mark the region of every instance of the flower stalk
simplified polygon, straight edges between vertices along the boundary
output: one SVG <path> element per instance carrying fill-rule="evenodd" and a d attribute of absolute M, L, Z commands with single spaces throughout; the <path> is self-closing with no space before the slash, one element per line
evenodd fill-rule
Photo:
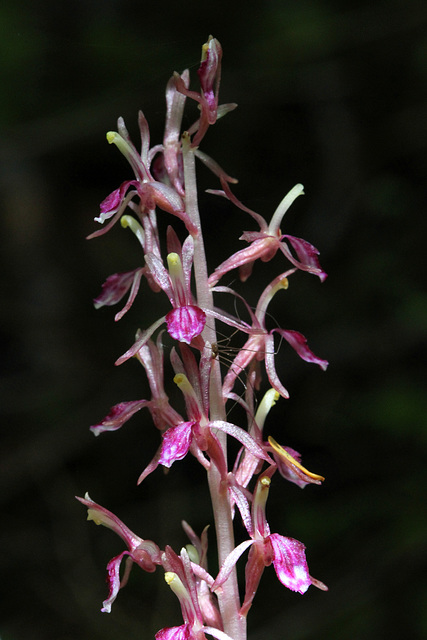
<path fill-rule="evenodd" d="M 114 406 L 103 420 L 90 428 L 95 435 L 117 430 L 141 410 L 147 408 L 160 439 L 158 450 L 139 476 L 138 485 L 159 466 L 168 467 L 192 454 L 206 471 L 216 533 L 218 566 L 212 576 L 207 565 L 207 529 L 198 537 L 187 523 L 182 524 L 191 544 L 177 553 L 169 546 L 162 550 L 155 543 L 134 534 L 118 517 L 88 497 L 78 499 L 88 510 L 88 519 L 111 529 L 125 541 L 126 549 L 107 564 L 109 592 L 101 610 L 107 613 L 127 581 L 133 564 L 148 572 L 163 569 L 166 583 L 180 602 L 183 620 L 180 626 L 162 628 L 156 635 L 156 640 L 205 640 L 207 636 L 223 640 L 247 640 L 246 620 L 265 568 L 272 564 L 281 583 L 289 589 L 303 594 L 311 584 L 325 591 L 325 585 L 309 575 L 303 543 L 270 531 L 265 509 L 274 473 L 300 487 L 322 483 L 323 477 L 308 471 L 302 464 L 300 453 L 264 434 L 269 412 L 279 399 L 290 395 L 276 375 L 274 337 L 278 332 L 302 359 L 326 369 L 328 363 L 309 350 L 306 338 L 297 331 L 266 327 L 267 307 L 275 294 L 289 287 L 289 279 L 297 269 L 318 276 L 322 282 L 327 277 L 319 263 L 317 249 L 304 240 L 283 234 L 280 228 L 285 212 L 303 191 L 302 185 L 296 185 L 281 202 L 268 225 L 264 218 L 241 203 L 229 188 L 236 181 L 199 148 L 208 128 L 237 105 L 218 103 L 223 48 L 212 36 L 202 48 L 201 65 L 198 71 L 199 90 L 190 89 L 190 72 L 174 73 L 166 87 L 166 122 L 163 143 L 150 148 L 148 121 L 140 111 L 141 153 L 134 147 L 121 117 L 118 121 L 118 132 L 109 132 L 106 139 L 126 157 L 135 175 L 103 200 L 97 222 L 103 226 L 89 237 L 101 236 L 121 220 L 121 227 L 131 229 L 143 254 L 140 268 L 108 277 L 95 301 L 95 308 L 117 304 L 129 292 L 125 306 L 115 316 L 116 322 L 135 305 L 140 287 L 147 283 L 152 295 L 166 294 L 172 308 L 163 318 L 154 318 L 150 327 L 137 331 L 135 342 L 115 363 L 120 365 L 133 356 L 144 366 L 152 397 L 122 402 Z M 196 157 L 219 179 L 221 188 L 210 192 L 227 198 L 258 224 L 261 230 L 244 232 L 242 237 L 250 246 L 233 254 L 209 275 L 203 233 L 203 220 L 198 207 Z M 217 284 L 228 271 L 238 268 L 242 282 L 249 278 L 256 260 L 270 261 L 278 250 L 293 266 L 275 278 L 261 294 L 255 311 L 231 288 Z M 225 373 L 220 361 L 216 327 L 217 321 L 247 336 Z M 178 386 L 186 402 L 183 416 L 172 406 L 165 390 L 170 382 L 164 379 L 164 345 L 170 348 L 170 359 Z M 216 306 L 216 295 L 226 293 L 243 302 L 248 319 L 237 318 Z M 196 101 L 201 115 L 187 131 L 180 131 L 186 100 Z M 229 401 L 239 405 L 246 414 L 247 428 L 227 421 Z M 156 216 L 168 216 L 179 232 L 170 223 L 166 237 L 167 254 L 162 252 Z M 263 385 L 262 361 L 270 386 L 255 413 L 255 391 Z M 244 589 L 239 589 L 236 564 L 248 549 Z M 235 547 L 234 526 L 239 518 L 247 533 L 247 539 Z M 238 441 L 242 447 L 231 465 L 227 448 L 229 437 Z M 237 382 L 246 379 L 244 399 L 237 392 Z M 120 578 L 122 559 L 125 567 Z M 178 236 L 187 235 L 182 243 Z"/>

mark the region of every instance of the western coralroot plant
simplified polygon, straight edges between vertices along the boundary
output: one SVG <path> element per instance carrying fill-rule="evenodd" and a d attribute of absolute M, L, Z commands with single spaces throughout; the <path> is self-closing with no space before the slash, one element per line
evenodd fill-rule
<path fill-rule="evenodd" d="M 202 640 L 208 636 L 222 640 L 246 640 L 246 620 L 265 567 L 272 564 L 279 581 L 290 590 L 304 594 L 311 585 L 326 590 L 325 586 L 309 574 L 303 542 L 270 531 L 266 507 L 271 482 L 283 478 L 303 488 L 309 483 L 320 484 L 324 479 L 303 467 L 299 453 L 264 436 L 264 425 L 270 410 L 280 397 L 288 399 L 288 392 L 275 371 L 275 339 L 278 335 L 304 360 L 326 369 L 328 363 L 311 352 L 304 335 L 294 330 L 267 327 L 268 305 L 279 291 L 286 288 L 297 269 L 324 280 L 326 276 L 319 263 L 317 249 L 303 239 L 283 234 L 280 228 L 286 211 L 304 190 L 300 183 L 289 191 L 277 208 L 269 222 L 240 202 L 229 187 L 236 182 L 215 161 L 199 149 L 207 130 L 220 118 L 235 108 L 235 104 L 218 105 L 222 52 L 219 42 L 211 36 L 203 48 L 198 74 L 199 89 L 190 89 L 189 71 L 173 74 L 166 87 L 166 122 L 163 143 L 150 147 L 149 127 L 142 112 L 138 115 L 142 149 L 135 148 L 121 117 L 116 132 L 108 132 L 107 139 L 126 157 L 134 173 L 102 202 L 97 222 L 103 226 L 89 237 L 101 236 L 119 223 L 133 232 L 142 252 L 140 268 L 108 277 L 94 306 L 116 305 L 128 294 L 127 301 L 114 318 L 118 321 L 133 305 L 143 282 L 143 296 L 166 295 L 171 306 L 166 316 L 154 319 L 150 327 L 137 331 L 135 342 L 115 363 L 122 364 L 133 356 L 141 363 L 148 381 L 152 397 L 115 404 L 103 421 L 90 428 L 95 435 L 118 430 L 138 411 L 147 409 L 159 434 L 159 448 L 139 477 L 139 484 L 160 465 L 166 468 L 192 454 L 206 472 L 216 530 L 218 564 L 213 571 L 207 564 L 207 528 L 198 536 L 186 521 L 182 524 L 189 543 L 178 552 L 135 534 L 115 515 L 86 496 L 78 499 L 88 510 L 88 519 L 111 529 L 122 538 L 125 550 L 107 564 L 109 591 L 101 610 L 108 613 L 124 585 L 134 564 L 146 572 L 163 571 L 166 583 L 180 601 L 183 620 L 179 626 L 166 626 L 155 635 L 157 640 Z M 248 244 L 208 273 L 197 194 L 196 159 L 209 168 L 219 182 L 212 195 L 228 198 L 257 229 L 243 232 L 241 239 Z M 251 308 L 244 298 L 228 286 L 217 284 L 228 273 L 238 268 L 241 281 L 249 279 L 255 261 L 270 261 L 280 251 L 286 268 L 261 292 L 256 308 Z M 185 411 L 182 416 L 170 403 L 165 387 L 163 341 L 168 344 L 175 382 L 183 396 Z M 243 346 L 233 353 L 226 369 L 221 362 L 217 324 L 223 332 L 241 333 Z M 200 117 L 186 130 L 181 130 L 185 101 L 196 101 Z M 218 308 L 215 299 L 227 297 L 238 303 L 243 312 L 235 315 Z M 246 426 L 228 421 L 229 407 L 239 405 Z M 157 216 L 170 220 L 164 243 L 158 233 Z M 264 370 L 270 387 L 262 398 L 255 398 Z M 237 440 L 239 452 L 233 461 L 227 453 L 228 438 Z M 234 525 L 246 531 L 246 540 L 235 546 Z M 244 583 L 239 591 L 236 565 L 245 564 Z"/>

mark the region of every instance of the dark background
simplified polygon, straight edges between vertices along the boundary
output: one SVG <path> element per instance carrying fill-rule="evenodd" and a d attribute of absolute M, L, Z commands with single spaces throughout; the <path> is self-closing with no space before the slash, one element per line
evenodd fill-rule
<path fill-rule="evenodd" d="M 249 620 L 250 639 L 283 638 L 290 640 L 420 638 L 427 636 L 425 465 L 426 444 L 424 367 L 427 309 L 425 270 L 427 11 L 424 1 L 343 2 L 322 0 L 209 3 L 154 3 L 118 0 L 4 1 L 0 8 L 1 300 L 1 338 L 3 372 L 1 384 L 1 599 L 0 632 L 2 640 L 149 639 L 161 627 L 180 623 L 179 609 L 160 572 L 148 576 L 136 568 L 109 615 L 98 612 L 107 592 L 104 582 L 106 561 L 123 550 L 122 542 L 107 530 L 85 522 L 85 510 L 72 498 L 89 490 L 92 498 L 117 513 L 137 534 L 178 550 L 186 541 L 179 522 L 185 517 L 199 533 L 212 519 L 203 478 L 193 459 L 175 464 L 167 476 L 159 470 L 138 488 L 135 480 L 154 453 L 160 438 L 143 411 L 120 432 L 96 438 L 87 430 L 117 402 L 147 397 L 145 377 L 135 360 L 115 369 L 113 361 L 131 345 L 136 327 L 149 325 L 163 312 L 146 287 L 131 312 L 115 325 L 111 308 L 95 312 L 91 303 L 107 275 L 141 265 L 142 257 L 132 235 L 117 228 L 107 236 L 87 242 L 100 201 L 132 173 L 118 152 L 104 138 L 121 114 L 137 142 L 136 112 L 142 107 L 150 123 L 153 145 L 162 140 L 165 86 L 172 71 L 189 67 L 194 79 L 202 46 L 210 32 L 221 41 L 224 51 L 221 102 L 239 102 L 239 107 L 207 134 L 202 147 L 239 181 L 234 193 L 268 219 L 283 196 L 298 181 L 307 191 L 285 216 L 282 231 L 308 239 L 321 250 L 321 263 L 330 276 L 324 284 L 302 272 L 293 277 L 289 291 L 278 295 L 270 309 L 279 325 L 303 331 L 315 353 L 331 361 L 327 373 L 303 362 L 285 345 L 281 345 L 281 375 L 292 397 L 275 405 L 265 430 L 302 453 L 307 468 L 327 476 L 323 487 L 308 486 L 304 491 L 277 478 L 273 483 L 267 511 L 272 530 L 305 542 L 311 574 L 330 585 L 327 595 L 312 588 L 304 597 L 287 591 L 267 568 Z M 248 216 L 221 199 L 200 194 L 210 268 L 241 247 L 240 231 L 256 228 Z M 258 264 L 247 288 L 237 285 L 253 305 L 264 286 L 287 265 L 278 255 L 269 265 Z M 199 167 L 202 188 L 217 187 L 215 177 Z"/>

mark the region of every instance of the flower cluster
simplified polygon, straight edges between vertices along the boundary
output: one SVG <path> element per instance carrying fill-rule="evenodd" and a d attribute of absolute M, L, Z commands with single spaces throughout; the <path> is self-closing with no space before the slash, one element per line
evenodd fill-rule
<path fill-rule="evenodd" d="M 101 611 L 109 612 L 134 563 L 147 572 L 163 569 L 166 582 L 181 602 L 183 624 L 164 628 L 155 635 L 158 640 L 202 640 L 208 635 L 221 640 L 245 640 L 246 618 L 265 567 L 272 564 L 280 582 L 289 589 L 303 594 L 311 584 L 323 590 L 327 587 L 309 575 L 303 544 L 295 539 L 271 532 L 266 517 L 266 503 L 272 479 L 277 471 L 284 478 L 302 488 L 309 484 L 321 484 L 324 478 L 303 468 L 299 453 L 262 434 L 269 411 L 279 398 L 290 396 L 275 371 L 275 334 L 286 341 L 301 358 L 325 370 L 328 363 L 314 354 L 303 335 L 295 330 L 266 327 L 267 307 L 278 291 L 287 289 L 291 277 L 298 269 L 318 276 L 322 282 L 327 277 L 319 263 L 317 250 L 305 240 L 281 233 L 280 226 L 287 210 L 304 189 L 298 184 L 282 200 L 268 225 L 262 216 L 242 204 L 229 188 L 235 181 L 214 160 L 198 149 L 209 127 L 237 105 L 218 103 L 222 53 L 220 43 L 211 36 L 203 47 L 198 77 L 200 86 L 198 91 L 190 89 L 190 72 L 174 73 L 166 87 L 166 122 L 163 143 L 151 147 L 147 120 L 140 111 L 141 151 L 133 145 L 122 118 L 118 120 L 117 132 L 107 133 L 108 143 L 115 144 L 131 165 L 135 177 L 124 182 L 102 201 L 97 221 L 103 226 L 89 237 L 104 235 L 118 222 L 133 232 L 143 251 L 143 264 L 132 271 L 110 275 L 95 302 L 96 307 L 115 305 L 128 295 L 127 301 L 114 318 L 118 321 L 133 305 L 143 281 L 153 293 L 165 294 L 171 309 L 145 329 L 137 331 L 135 341 L 115 364 L 121 364 L 133 356 L 142 364 L 149 383 L 151 397 L 117 403 L 103 420 L 90 428 L 95 435 L 120 429 L 138 410 L 147 408 L 159 433 L 159 445 L 150 463 L 140 472 L 139 484 L 160 465 L 167 468 L 191 454 L 206 470 L 218 540 L 218 573 L 212 576 L 207 565 L 207 529 L 198 537 L 187 523 L 183 525 L 190 542 L 178 555 L 168 545 L 165 550 L 133 533 L 118 517 L 86 496 L 78 499 L 88 510 L 88 519 L 111 529 L 121 537 L 127 548 L 107 564 L 109 592 Z M 195 158 L 208 167 L 219 180 L 221 188 L 211 192 L 227 198 L 256 221 L 260 231 L 245 231 L 240 239 L 250 243 L 208 274 L 201 221 L 198 209 Z M 239 269 L 241 281 L 249 279 L 255 261 L 270 261 L 279 250 L 291 266 L 265 287 L 254 310 L 230 287 L 217 284 L 230 270 Z M 243 346 L 235 353 L 223 376 L 215 327 L 217 321 L 246 337 Z M 170 361 L 175 374 L 173 379 L 183 396 L 185 411 L 183 416 L 171 404 L 165 390 L 163 342 L 171 342 Z M 240 301 L 247 314 L 247 320 L 230 314 L 213 303 L 218 294 L 227 294 Z M 199 118 L 185 132 L 181 131 L 185 100 L 197 102 Z M 227 402 L 238 403 L 247 416 L 247 429 L 227 420 Z M 248 548 L 245 577 L 245 593 L 241 601 L 236 576 L 236 563 Z M 160 242 L 157 215 L 177 220 L 178 230 L 169 225 L 165 244 Z M 247 533 L 247 539 L 235 547 L 232 526 L 237 513 Z M 263 363 L 270 386 L 255 411 L 255 390 L 260 388 Z M 227 440 L 230 436 L 239 443 L 239 453 L 230 468 L 227 453 Z M 246 378 L 244 397 L 238 394 L 236 383 Z M 122 560 L 125 566 L 120 578 Z"/>

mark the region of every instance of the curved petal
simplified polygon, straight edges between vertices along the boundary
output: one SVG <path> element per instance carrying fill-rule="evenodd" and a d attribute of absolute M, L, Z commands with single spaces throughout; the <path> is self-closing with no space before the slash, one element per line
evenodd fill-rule
<path fill-rule="evenodd" d="M 120 565 L 124 556 L 129 556 L 129 552 L 125 551 L 120 554 L 109 561 L 107 565 L 107 580 L 109 587 L 109 593 L 108 598 L 103 601 L 103 606 L 101 609 L 102 612 L 109 613 L 111 612 L 111 604 L 114 602 L 121 587 L 120 578 Z"/>
<path fill-rule="evenodd" d="M 142 408 L 150 405 L 150 401 L 146 400 L 139 400 L 137 401 L 122 402 L 112 407 L 109 414 L 99 423 L 90 427 L 90 429 L 94 434 L 96 436 L 106 431 L 114 431 L 120 428 L 138 411 Z"/>
<path fill-rule="evenodd" d="M 307 344 L 307 339 L 300 333 L 294 330 L 286 330 L 274 328 L 271 333 L 275 331 L 285 339 L 293 348 L 303 360 L 319 365 L 324 372 L 329 364 L 326 360 L 318 358 L 309 348 Z"/>

